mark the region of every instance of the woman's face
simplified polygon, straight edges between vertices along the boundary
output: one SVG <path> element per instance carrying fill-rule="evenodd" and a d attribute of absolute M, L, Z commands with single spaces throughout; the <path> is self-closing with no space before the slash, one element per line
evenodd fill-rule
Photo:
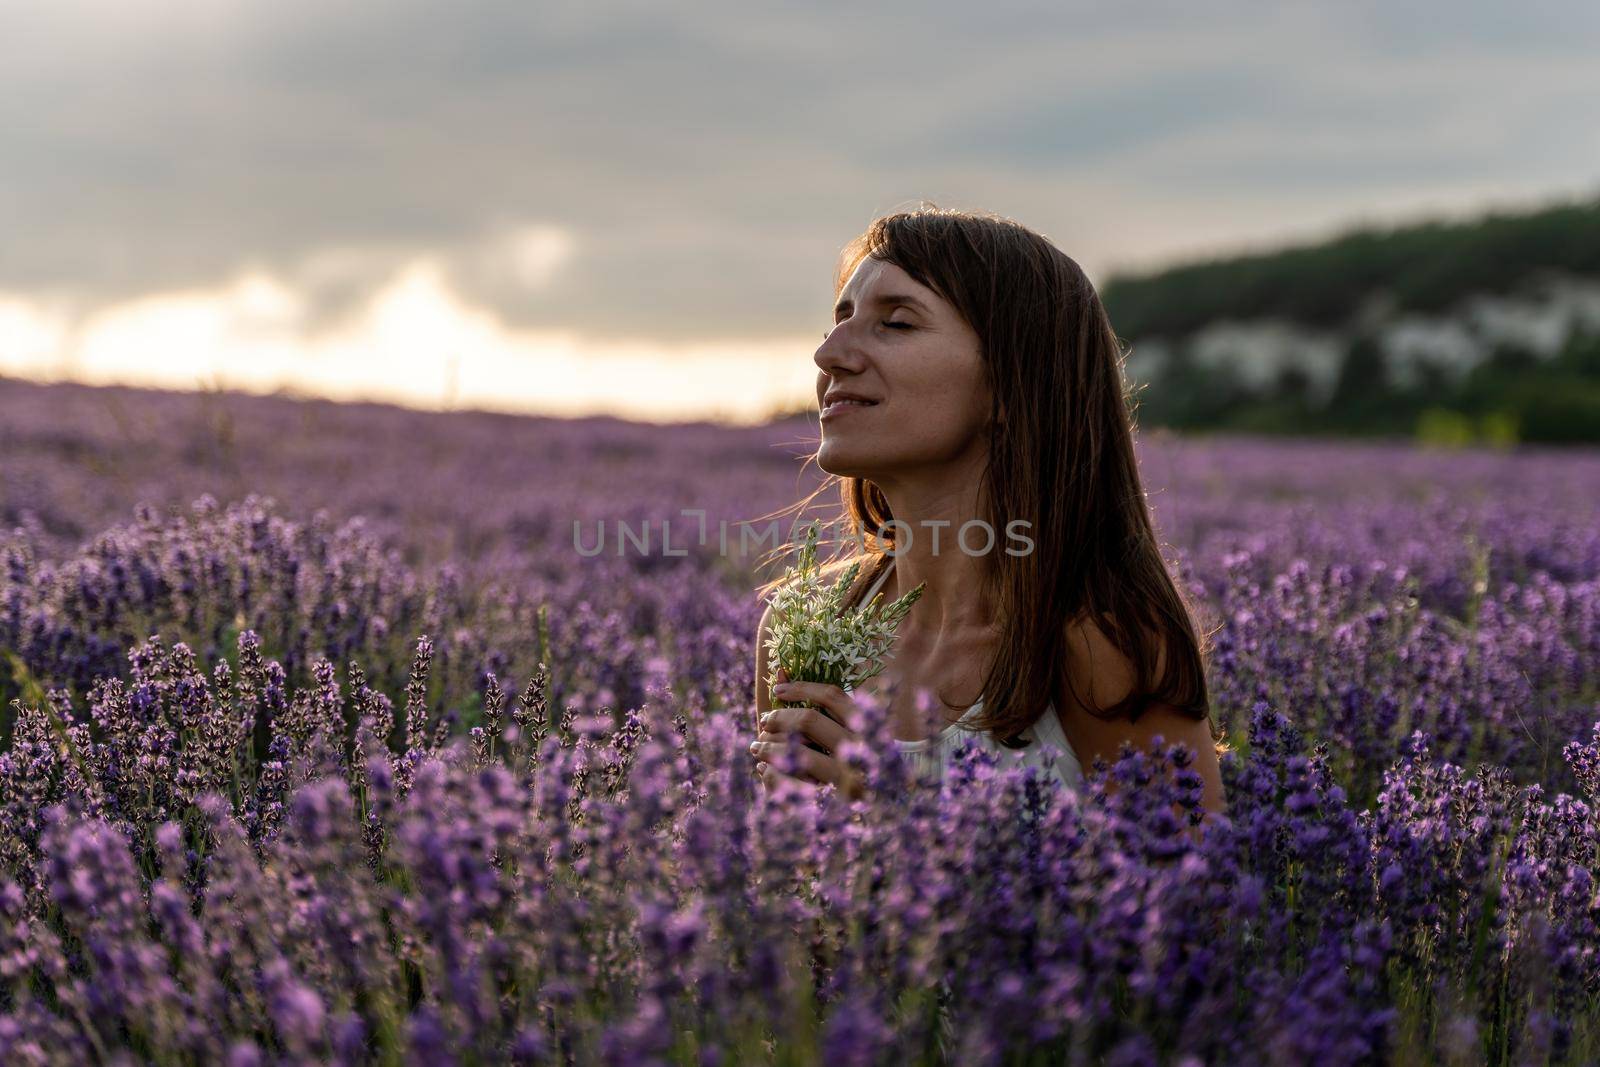
<path fill-rule="evenodd" d="M 831 475 L 870 478 L 882 486 L 898 472 L 947 465 L 987 446 L 990 394 L 978 336 L 952 305 L 893 264 L 866 256 L 841 291 L 833 316 L 834 325 L 813 357 L 819 369 L 817 389 L 822 431 L 817 464 Z M 829 404 L 828 393 L 843 391 L 874 402 L 869 405 Z"/>

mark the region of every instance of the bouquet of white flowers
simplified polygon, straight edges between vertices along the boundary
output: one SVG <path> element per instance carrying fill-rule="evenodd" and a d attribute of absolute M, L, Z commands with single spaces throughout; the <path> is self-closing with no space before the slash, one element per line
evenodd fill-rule
<path fill-rule="evenodd" d="M 896 627 L 924 592 L 924 582 L 883 608 L 881 591 L 865 606 L 841 612 L 843 600 L 860 571 L 860 561 L 851 564 L 831 588 L 822 584 L 816 563 L 817 524 L 813 522 L 800 549 L 797 565 L 788 571 L 768 602 L 773 610 L 767 647 L 770 672 L 765 682 L 771 689 L 781 668 L 792 681 L 818 682 L 849 689 L 880 673 L 884 665 L 882 657 L 894 639 Z M 774 708 L 800 705 L 772 698 Z"/>

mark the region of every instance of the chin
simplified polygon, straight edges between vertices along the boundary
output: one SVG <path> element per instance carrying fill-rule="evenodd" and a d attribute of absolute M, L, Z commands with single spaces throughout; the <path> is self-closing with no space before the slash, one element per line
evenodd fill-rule
<path fill-rule="evenodd" d="M 872 478 L 878 465 L 858 447 L 852 447 L 836 440 L 824 439 L 817 454 L 817 466 L 825 473 L 839 477 Z"/>

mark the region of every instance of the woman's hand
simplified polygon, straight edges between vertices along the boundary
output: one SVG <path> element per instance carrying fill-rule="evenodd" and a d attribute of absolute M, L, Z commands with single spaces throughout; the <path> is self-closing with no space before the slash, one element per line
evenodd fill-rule
<path fill-rule="evenodd" d="M 775 707 L 760 720 L 762 731 L 749 750 L 769 791 L 783 777 L 818 785 L 833 782 L 849 799 L 859 799 L 866 793 L 861 776 L 833 754 L 844 741 L 861 739 L 849 724 L 859 723 L 860 712 L 854 700 L 841 687 L 827 684 L 789 681 L 787 673 L 780 668 L 772 697 L 787 703 L 800 703 L 805 706 Z M 797 749 L 799 775 L 791 775 L 779 770 L 774 761 L 787 750 L 789 734 L 797 734 L 806 745 Z"/>

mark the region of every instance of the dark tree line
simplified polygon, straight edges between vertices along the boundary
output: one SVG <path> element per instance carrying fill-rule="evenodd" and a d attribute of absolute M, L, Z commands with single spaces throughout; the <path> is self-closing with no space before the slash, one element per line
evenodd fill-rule
<path fill-rule="evenodd" d="M 1403 387 L 1388 381 L 1374 331 L 1390 316 L 1407 312 L 1444 315 L 1469 296 L 1522 294 L 1541 278 L 1559 276 L 1600 277 L 1600 200 L 1600 196 L 1519 214 L 1494 212 L 1472 222 L 1431 222 L 1387 229 L 1363 228 L 1322 244 L 1189 264 L 1141 277 L 1113 277 L 1100 291 L 1117 333 L 1137 345 L 1140 338 L 1180 339 L 1218 320 L 1282 319 L 1351 336 L 1332 395 L 1320 404 L 1303 371 L 1289 369 L 1265 388 L 1249 386 L 1231 369 L 1199 367 L 1186 359 L 1179 344 L 1160 374 L 1133 395 L 1141 425 L 1191 430 L 1370 435 L 1427 435 L 1440 426 L 1463 425 L 1471 436 L 1553 443 L 1600 441 L 1600 336 L 1575 334 L 1553 359 L 1506 346 L 1458 379 L 1444 368 L 1421 364 L 1415 381 Z"/>

